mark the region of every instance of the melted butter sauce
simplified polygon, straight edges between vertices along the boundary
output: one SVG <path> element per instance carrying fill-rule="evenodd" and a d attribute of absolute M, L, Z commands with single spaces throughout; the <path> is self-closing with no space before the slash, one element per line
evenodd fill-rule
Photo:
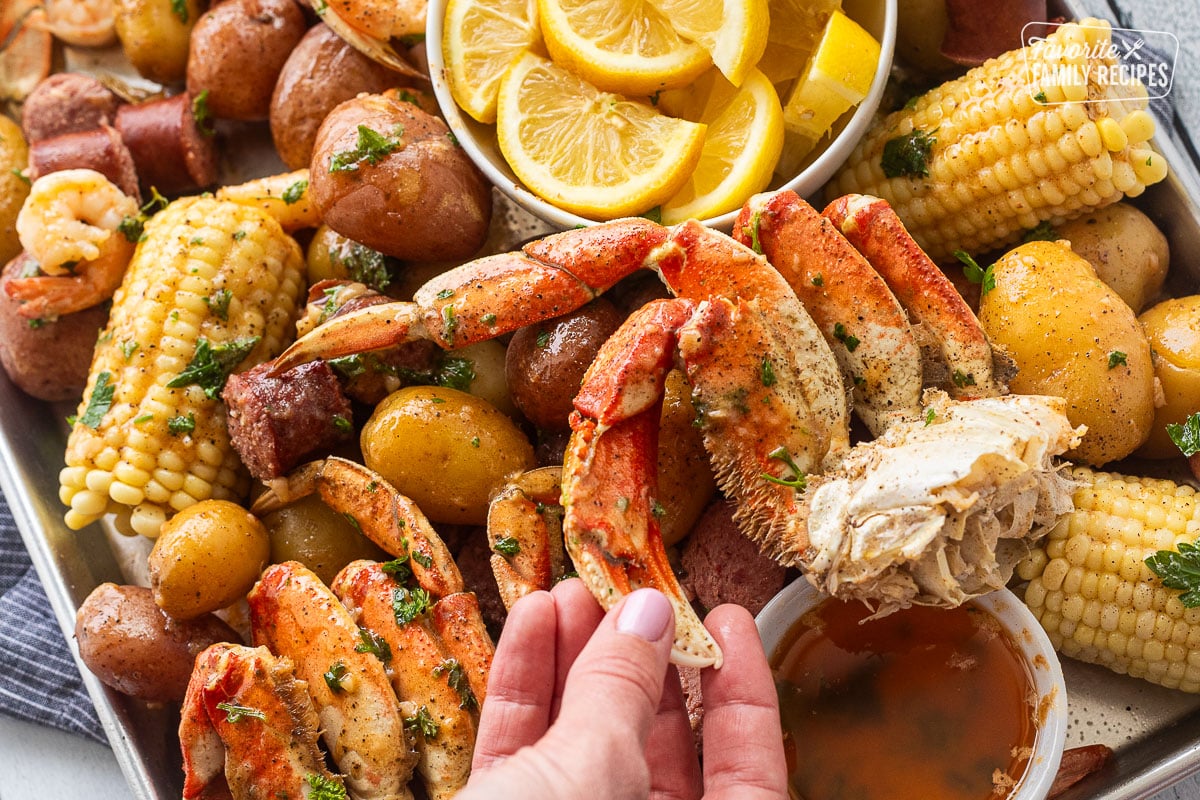
<path fill-rule="evenodd" d="M 1036 734 L 1031 676 L 1014 644 L 990 614 L 969 604 L 954 610 L 913 607 L 874 621 L 861 622 L 870 612 L 860 604 L 826 600 L 801 619 L 784 638 L 773 660 L 789 763 L 791 794 L 801 800 L 991 800 L 1008 796 L 1010 786 L 1022 774 Z"/>

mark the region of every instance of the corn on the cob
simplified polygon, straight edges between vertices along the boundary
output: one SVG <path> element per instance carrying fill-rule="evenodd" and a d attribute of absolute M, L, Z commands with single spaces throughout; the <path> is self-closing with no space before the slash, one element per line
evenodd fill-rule
<path fill-rule="evenodd" d="M 309 170 L 305 168 L 294 171 L 252 180 L 242 184 L 221 187 L 216 194 L 217 198 L 260 208 L 275 218 L 285 230 L 290 232 L 300 229 L 317 227 L 322 220 L 308 192 L 309 182 Z"/>
<path fill-rule="evenodd" d="M 1076 510 L 1064 518 L 1016 571 L 1028 582 L 1024 600 L 1039 619 L 1057 650 L 1064 655 L 1183 691 L 1200 692 L 1200 608 L 1185 608 L 1178 590 L 1165 588 L 1144 561 L 1159 550 L 1176 550 L 1181 542 L 1192 543 L 1200 536 L 1200 497 L 1193 488 L 1158 479 L 1132 477 L 1077 468 L 1070 473 L 1079 484 L 1074 495 Z"/>
<path fill-rule="evenodd" d="M 1141 192 L 1167 175 L 1167 163 L 1148 143 L 1155 129 L 1142 84 L 1121 84 L 1112 79 L 1116 59 L 1107 51 L 1112 32 L 1106 21 L 1091 19 L 1061 26 L 1044 40 L 1005 54 L 917 98 L 912 106 L 883 117 L 863 138 L 829 188 L 830 197 L 853 193 L 875 195 L 888 200 L 921 246 L 939 263 L 951 260 L 956 249 L 980 253 L 1011 243 L 1042 222 L 1058 223 Z M 884 147 L 891 140 L 916 146 L 916 163 L 903 173 L 889 178 L 884 169 Z M 887 172 L 899 171 L 893 156 Z M 923 165 L 920 149 L 929 147 Z M 1075 46 L 1078 57 L 1066 49 Z"/>
<path fill-rule="evenodd" d="M 190 380 L 198 358 L 239 351 L 233 343 L 252 348 L 238 361 L 245 367 L 276 356 L 288 342 L 304 287 L 302 257 L 298 246 L 266 212 L 206 197 L 174 202 L 150 220 L 113 303 L 109 323 L 97 343 L 85 392 L 69 437 L 65 467 L 60 474 L 60 500 L 69 507 L 64 520 L 74 530 L 115 511 L 119 528 L 154 537 L 168 515 L 205 498 L 238 499 L 248 490 L 248 478 L 229 442 L 224 408 L 219 398 L 219 386 L 209 382 L 209 391 Z"/>

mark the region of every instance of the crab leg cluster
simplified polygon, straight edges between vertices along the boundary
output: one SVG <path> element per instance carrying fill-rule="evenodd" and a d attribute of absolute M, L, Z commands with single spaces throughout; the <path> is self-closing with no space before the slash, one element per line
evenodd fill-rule
<path fill-rule="evenodd" d="M 481 619 L 475 595 L 464 591 L 461 576 L 446 547 L 417 508 L 376 474 L 353 462 L 333 458 L 304 466 L 260 499 L 254 509 L 262 514 L 315 491 L 332 507 L 350 517 L 369 538 L 398 558 L 385 564 L 358 560 L 346 566 L 328 587 L 313 573 L 295 561 L 269 566 L 249 596 L 254 649 L 219 644 L 199 658 L 185 702 L 181 733 L 188 782 L 184 797 L 201 797 L 222 775 L 236 797 L 240 771 L 251 770 L 290 792 L 298 792 L 312 771 L 301 755 L 315 750 L 318 730 L 353 799 L 408 798 L 414 768 L 432 799 L 450 798 L 467 783 L 473 750 L 478 709 L 483 700 L 494 647 Z M 320 773 L 319 780 L 340 783 L 341 777 Z M 267 741 L 287 758 L 260 747 Z M 268 709 L 293 709 L 290 718 Z"/>

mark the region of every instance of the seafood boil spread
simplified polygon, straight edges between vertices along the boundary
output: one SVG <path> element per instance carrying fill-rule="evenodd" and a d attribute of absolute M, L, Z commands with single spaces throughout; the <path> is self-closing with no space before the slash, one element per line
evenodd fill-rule
<path fill-rule="evenodd" d="M 1107 21 L 1050 19 L 1039 3 L 998 3 L 985 37 L 959 1 L 902 1 L 898 29 L 886 35 L 855 5 L 826 0 L 629 3 L 625 0 L 313 0 L 10 0 L 0 13 L 0 301 L 0 363 L 12 383 L 36 399 L 72 407 L 58 490 L 65 526 L 147 540 L 146 585 L 103 583 L 79 607 L 75 634 L 83 662 L 109 687 L 140 702 L 178 707 L 183 797 L 451 797 L 466 784 L 493 655 L 508 610 L 525 595 L 577 577 L 605 609 L 638 587 L 661 589 L 676 611 L 673 651 L 697 731 L 704 717 L 697 670 L 729 668 L 701 617 L 725 601 L 758 611 L 793 578 L 852 608 L 850 631 L 914 608 L 956 609 L 1007 586 L 1035 614 L 1058 653 L 1182 692 L 1200 692 L 1200 504 L 1200 296 L 1179 292 L 1166 237 L 1136 199 L 1168 175 L 1142 84 L 1100 80 L 1115 63 Z M 523 191 L 582 223 L 517 244 L 503 235 L 514 206 L 481 170 L 479 141 L 496 151 Z M 790 183 L 838 140 L 862 102 L 880 106 L 830 181 L 808 193 Z M 1107 747 L 1065 753 L 1055 793 L 1104 763 Z M 988 771 L 974 797 L 1008 797 L 1016 777 Z M 245 170 L 237 158 L 258 131 L 274 151 Z M 455 125 L 435 94 L 428 63 L 443 63 Z M 1022 42 L 1026 22 L 1045 23 L 1046 36 Z M 429 15 L 437 15 L 441 41 L 424 39 Z M 1031 83 L 1028 63 L 1052 66 Z"/>

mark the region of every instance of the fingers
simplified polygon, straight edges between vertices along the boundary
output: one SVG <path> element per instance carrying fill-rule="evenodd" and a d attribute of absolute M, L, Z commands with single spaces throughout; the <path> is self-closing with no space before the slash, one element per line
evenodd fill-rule
<path fill-rule="evenodd" d="M 557 618 L 554 696 L 550 717 L 552 721 L 557 718 L 562 695 L 569 671 L 591 636 L 604 617 L 604 612 L 580 579 L 570 579 L 558 583 L 552 590 Z"/>
<path fill-rule="evenodd" d="M 548 592 L 535 592 L 519 600 L 512 609 L 497 648 L 488 683 L 487 699 L 482 710 L 473 759 L 473 771 L 485 770 L 541 738 L 549 726 L 555 675 L 555 646 L 556 614 L 554 600 Z"/>
<path fill-rule="evenodd" d="M 704 780 L 706 800 L 718 800 L 722 797 L 753 798 L 787 798 L 787 771 L 782 739 L 776 689 L 753 619 L 745 609 L 732 604 L 716 607 L 704 622 L 727 657 L 720 670 L 705 669 L 702 673 L 702 692 L 705 709 L 704 730 Z"/>
<path fill-rule="evenodd" d="M 704 792 L 693 732 L 688 716 L 678 673 L 672 665 L 667 671 L 662 695 L 655 718 L 652 723 L 646 746 L 646 760 L 651 776 L 649 800 L 698 800 Z"/>
<path fill-rule="evenodd" d="M 590 762 L 600 775 L 612 772 L 613 764 L 639 766 L 643 794 L 648 785 L 644 761 L 644 746 L 660 701 L 674 632 L 674 613 L 663 593 L 650 589 L 641 589 L 623 598 L 605 617 L 578 657 L 566 680 L 560 713 L 550 732 L 572 751 L 573 763 Z M 631 780 L 639 777 L 631 771 Z"/>

